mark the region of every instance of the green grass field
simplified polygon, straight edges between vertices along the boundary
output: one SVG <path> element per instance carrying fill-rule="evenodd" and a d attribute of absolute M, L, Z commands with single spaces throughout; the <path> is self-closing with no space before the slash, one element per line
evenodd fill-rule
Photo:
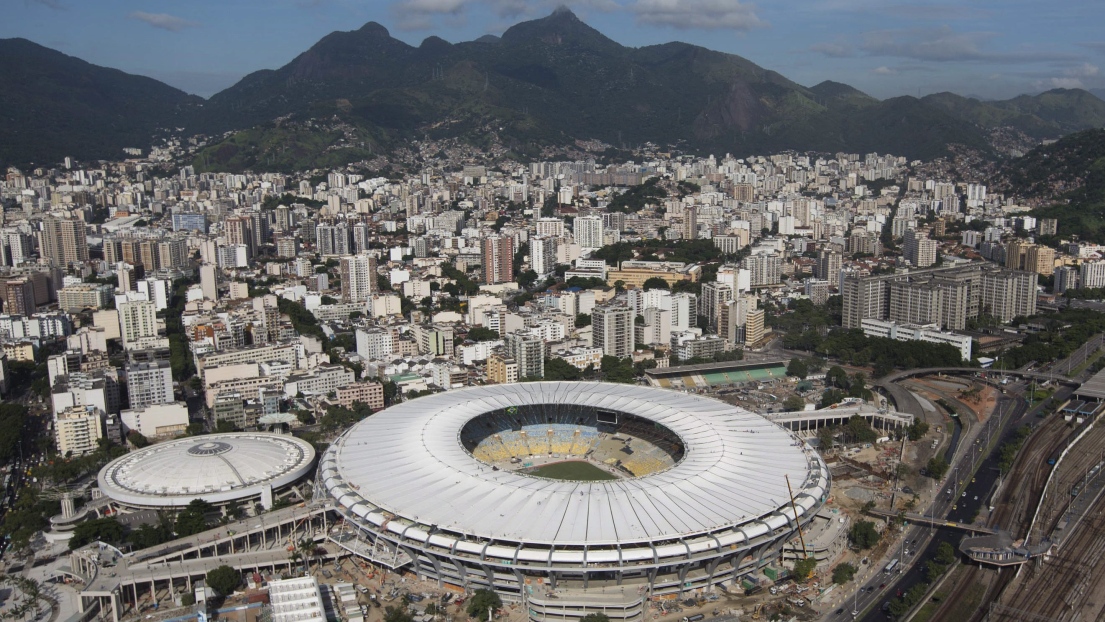
<path fill-rule="evenodd" d="M 533 468 L 527 472 L 531 475 L 552 479 L 574 481 L 605 481 L 618 479 L 617 477 L 597 467 L 586 462 L 573 461 L 550 464 Z"/>

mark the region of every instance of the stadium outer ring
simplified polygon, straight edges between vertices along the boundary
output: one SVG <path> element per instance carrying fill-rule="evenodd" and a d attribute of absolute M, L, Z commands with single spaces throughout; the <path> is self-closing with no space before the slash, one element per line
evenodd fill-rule
<path fill-rule="evenodd" d="M 784 542 L 796 535 L 797 523 L 809 522 L 828 496 L 830 472 L 818 454 L 781 427 L 754 413 L 705 397 L 640 386 L 574 382 L 536 382 L 453 390 L 399 404 L 358 423 L 335 441 L 320 458 L 318 482 L 345 518 L 345 548 L 370 559 L 464 590 L 492 587 L 507 600 L 525 600 L 533 618 L 553 619 L 548 615 L 535 616 L 544 596 L 532 587 L 560 588 L 556 608 L 561 611 L 569 600 L 578 604 L 564 619 L 583 616 L 603 585 L 603 603 L 622 585 L 622 614 L 604 604 L 600 608 L 613 618 L 638 619 L 642 597 L 669 595 L 729 583 L 778 558 Z M 507 406 L 567 404 L 626 413 L 662 424 L 683 439 L 685 458 L 667 470 L 637 478 L 598 482 L 555 481 L 491 468 L 473 457 L 461 445 L 459 434 L 466 421 Z M 792 508 L 784 476 L 789 475 L 794 494 Z M 626 595 L 625 586 L 636 587 L 637 599 Z"/>

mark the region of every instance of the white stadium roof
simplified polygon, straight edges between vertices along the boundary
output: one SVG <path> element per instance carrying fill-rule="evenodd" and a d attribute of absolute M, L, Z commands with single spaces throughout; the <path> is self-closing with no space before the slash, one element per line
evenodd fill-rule
<path fill-rule="evenodd" d="M 258 496 L 266 486 L 278 489 L 299 479 L 310 472 L 316 453 L 310 443 L 288 435 L 261 433 L 231 433 L 182 438 L 149 446 L 116 459 L 102 469 L 98 477 L 100 490 L 106 495 L 123 504 L 146 507 L 180 507 L 199 497 L 214 504 Z"/>
<path fill-rule="evenodd" d="M 716 400 L 662 389 L 600 383 L 536 382 L 448 391 L 394 406 L 357 424 L 335 443 L 322 466 L 322 482 L 342 506 L 389 531 L 404 531 L 403 523 L 427 526 L 482 538 L 563 545 L 627 543 L 681 538 L 756 521 L 775 527 L 792 519 L 786 480 L 788 474 L 801 515 L 820 505 L 828 489 L 827 470 L 820 458 L 781 427 L 756 414 Z M 685 457 L 672 468 L 647 476 L 599 482 L 558 481 L 494 469 L 473 457 L 461 444 L 460 433 L 465 423 L 486 412 L 528 404 L 570 404 L 631 414 L 663 425 L 683 439 Z M 409 537 L 435 539 L 434 531 L 417 528 L 406 532 Z"/>

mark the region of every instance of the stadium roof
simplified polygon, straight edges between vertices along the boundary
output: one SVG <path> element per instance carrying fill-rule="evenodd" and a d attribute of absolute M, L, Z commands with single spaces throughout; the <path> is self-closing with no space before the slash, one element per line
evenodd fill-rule
<path fill-rule="evenodd" d="M 147 507 L 181 507 L 198 497 L 214 504 L 257 496 L 268 486 L 278 489 L 299 479 L 311 471 L 315 453 L 311 444 L 288 435 L 261 433 L 232 433 L 183 438 L 153 445 L 130 453 L 111 462 L 100 471 L 98 478 L 101 491 L 116 501 L 127 505 Z"/>
<path fill-rule="evenodd" d="M 786 479 L 788 474 L 802 515 L 819 505 L 828 490 L 827 471 L 819 457 L 782 428 L 753 413 L 715 400 L 673 391 L 637 386 L 594 383 L 541 382 L 490 386 L 450 391 L 400 404 L 360 422 L 336 442 L 334 464 L 326 457 L 321 472 L 325 486 L 347 509 L 390 530 L 404 530 L 407 522 L 430 535 L 443 529 L 478 537 L 558 544 L 600 544 L 680 538 L 767 518 L 772 527 L 792 520 Z M 662 424 L 683 439 L 686 456 L 672 468 L 642 477 L 599 482 L 558 481 L 500 470 L 478 461 L 461 445 L 460 432 L 466 422 L 482 414 L 512 406 L 567 403 L 633 414 Z"/>

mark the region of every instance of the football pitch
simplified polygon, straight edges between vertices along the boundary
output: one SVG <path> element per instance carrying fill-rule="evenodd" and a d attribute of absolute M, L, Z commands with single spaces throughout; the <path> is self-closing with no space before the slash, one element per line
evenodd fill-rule
<path fill-rule="evenodd" d="M 587 462 L 575 461 L 567 461 L 542 466 L 527 470 L 528 474 L 551 479 L 574 481 L 603 481 L 619 479 L 617 477 Z"/>

